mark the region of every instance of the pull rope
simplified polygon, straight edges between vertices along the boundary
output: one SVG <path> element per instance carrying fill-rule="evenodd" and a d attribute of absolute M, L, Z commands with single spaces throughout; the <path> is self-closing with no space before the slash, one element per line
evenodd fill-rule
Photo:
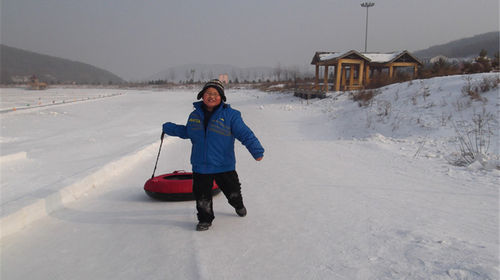
<path fill-rule="evenodd" d="M 163 141 L 165 133 L 164 135 L 163 131 L 161 135 L 161 140 L 159 149 L 154 168 L 153 173 L 151 178 L 154 178 L 155 170 L 156 172 L 157 165 L 159 158 L 160 154 Z"/>

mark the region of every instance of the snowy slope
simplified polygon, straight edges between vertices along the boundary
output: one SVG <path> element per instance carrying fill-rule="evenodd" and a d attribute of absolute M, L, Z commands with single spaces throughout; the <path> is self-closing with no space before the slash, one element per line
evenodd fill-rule
<path fill-rule="evenodd" d="M 499 171 L 476 164 L 466 167 L 451 166 L 445 157 L 456 151 L 452 120 L 466 120 L 475 112 L 485 110 L 496 114 L 498 107 L 498 90 L 485 93 L 488 102 L 472 103 L 457 112 L 453 104 L 467 101 L 460 91 L 466 81 L 458 76 L 388 86 L 377 95 L 371 106 L 360 107 L 344 95 L 331 92 L 331 98 L 307 102 L 284 94 L 272 94 L 249 90 L 228 91 L 227 97 L 232 106 L 242 111 L 244 119 L 260 139 L 266 149 L 264 160 L 256 163 L 242 145 L 237 145 L 238 170 L 249 215 L 244 218 L 237 217 L 222 195 L 216 197 L 214 203 L 216 219 L 208 232 L 195 232 L 195 211 L 193 202 L 167 203 L 153 201 L 144 194 L 141 186 L 151 174 L 159 143 L 160 124 L 165 121 L 184 123 L 196 93 L 190 92 L 125 91 L 119 96 L 2 114 L 1 156 L 13 155 L 10 160 L 2 162 L 2 211 L 9 198 L 17 201 L 86 180 L 97 172 L 101 179 L 85 198 L 69 203 L 12 235 L 2 238 L 2 279 L 139 279 L 216 279 L 498 279 Z M 163 147 L 157 173 L 189 168 L 189 142 L 169 137 Z M 490 150 L 490 163 L 498 154 L 498 133 L 495 133 Z M 109 162 L 119 162 L 123 168 L 109 168 Z M 382 114 L 379 107 L 387 108 L 390 101 L 390 112 Z M 425 87 L 430 95 L 423 97 Z"/>
<path fill-rule="evenodd" d="M 334 98 L 330 98 L 312 105 L 318 109 L 323 110 L 337 127 L 336 136 L 344 138 L 383 137 L 405 141 L 410 141 L 418 139 L 430 141 L 432 145 L 436 145 L 440 142 L 452 142 L 457 135 L 453 125 L 464 122 L 471 123 L 474 115 L 491 115 L 490 123 L 492 132 L 489 151 L 491 155 L 499 155 L 498 110 L 500 104 L 498 87 L 481 94 L 483 101 L 474 100 L 461 92 L 463 88 L 468 82 L 473 86 L 481 85 L 485 79 L 491 82 L 498 81 L 498 74 L 477 74 L 475 75 L 442 77 L 425 80 L 417 80 L 410 82 L 394 84 L 380 89 L 369 105 L 361 108 L 344 94 L 338 95 L 333 93 Z M 440 143 L 440 144 L 452 147 L 451 143 Z M 447 151 L 436 151 L 443 153 Z"/>

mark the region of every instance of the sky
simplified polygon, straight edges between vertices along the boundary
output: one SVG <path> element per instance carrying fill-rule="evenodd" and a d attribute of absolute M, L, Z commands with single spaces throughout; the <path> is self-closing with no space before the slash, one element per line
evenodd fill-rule
<path fill-rule="evenodd" d="M 289 0 L 220 0 L 206 1 L 184 0 L 151 0 L 145 1 L 123 0 L 1 0 L 0 37 L 2 44 L 27 50 L 87 63 L 110 71 L 128 80 L 145 78 L 173 66 L 188 64 L 228 64 L 241 67 L 262 66 L 308 66 L 315 51 L 341 51 L 353 49 L 364 51 L 366 10 L 359 5 L 364 1 L 340 0 L 313 0 L 309 1 Z M 414 51 L 487 32 L 499 30 L 499 0 L 378 0 L 368 13 L 368 51 L 387 52 L 395 50 L 405 50 Z"/>

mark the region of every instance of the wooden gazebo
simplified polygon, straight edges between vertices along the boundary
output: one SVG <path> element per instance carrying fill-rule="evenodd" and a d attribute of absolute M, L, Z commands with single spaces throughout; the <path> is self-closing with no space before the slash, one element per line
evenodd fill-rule
<path fill-rule="evenodd" d="M 388 53 L 361 53 L 354 50 L 344 52 L 316 52 L 311 62 L 316 67 L 315 72 L 315 82 L 314 89 L 326 92 L 328 91 L 328 77 L 329 67 L 334 67 L 334 85 L 335 91 L 361 89 L 369 83 L 374 71 L 380 72 L 387 68 L 389 78 L 393 77 L 396 68 L 401 67 L 413 67 L 413 75 L 417 75 L 418 68 L 422 63 L 407 51 L 399 51 Z M 320 86 L 320 67 L 324 66 L 323 84 Z"/>

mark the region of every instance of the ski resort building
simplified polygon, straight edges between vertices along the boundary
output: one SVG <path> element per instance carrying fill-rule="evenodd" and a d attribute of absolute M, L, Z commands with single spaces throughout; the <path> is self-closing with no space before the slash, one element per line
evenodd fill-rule
<path fill-rule="evenodd" d="M 376 71 L 380 73 L 383 71 L 387 72 L 389 78 L 392 78 L 398 68 L 408 68 L 412 69 L 413 76 L 416 76 L 418 68 L 423 63 L 406 50 L 387 53 L 361 53 L 354 50 L 344 52 L 316 52 L 310 64 L 315 65 L 315 80 L 314 89 L 318 91 L 327 92 L 329 89 L 328 83 L 329 69 L 332 68 L 333 74 L 333 87 L 335 91 L 341 91 L 361 89 L 365 87 L 370 81 Z M 320 67 L 324 67 L 323 78 L 320 78 Z"/>

